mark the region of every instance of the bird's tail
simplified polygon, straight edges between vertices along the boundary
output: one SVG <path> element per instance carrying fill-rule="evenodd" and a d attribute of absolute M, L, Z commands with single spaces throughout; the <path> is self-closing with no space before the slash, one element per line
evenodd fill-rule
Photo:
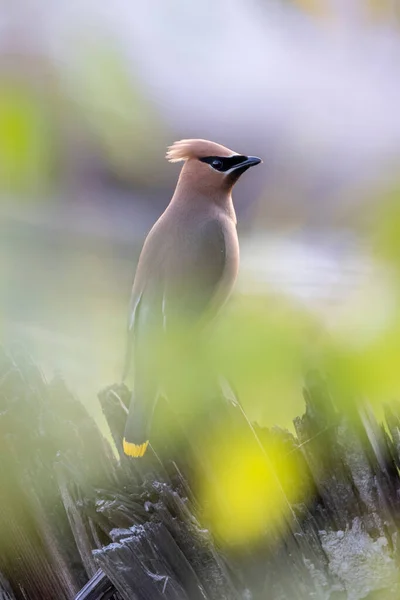
<path fill-rule="evenodd" d="M 143 457 L 147 449 L 149 442 L 149 440 L 141 444 L 136 444 L 132 442 L 127 441 L 127 439 L 124 435 L 123 443 L 123 447 L 124 453 L 128 456 L 138 458 Z"/>
<path fill-rule="evenodd" d="M 147 449 L 149 442 L 149 433 L 153 410 L 153 406 L 146 405 L 133 395 L 130 406 L 123 439 L 123 447 L 124 453 L 128 456 L 136 458 L 143 457 Z"/>

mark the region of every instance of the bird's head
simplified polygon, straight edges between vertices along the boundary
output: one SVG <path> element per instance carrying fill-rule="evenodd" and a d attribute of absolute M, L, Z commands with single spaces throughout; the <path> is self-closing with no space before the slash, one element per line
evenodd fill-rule
<path fill-rule="evenodd" d="M 239 154 L 217 143 L 201 139 L 185 139 L 174 143 L 168 150 L 166 157 L 170 162 L 184 161 L 184 166 L 181 173 L 180 182 L 191 185 L 195 191 L 214 194 L 221 192 L 229 192 L 242 174 L 249 168 L 263 162 L 258 157 Z"/>

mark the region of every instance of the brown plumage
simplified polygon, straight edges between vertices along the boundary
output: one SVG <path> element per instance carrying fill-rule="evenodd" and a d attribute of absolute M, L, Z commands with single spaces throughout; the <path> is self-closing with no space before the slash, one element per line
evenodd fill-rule
<path fill-rule="evenodd" d="M 148 444 L 152 416 L 161 385 L 155 358 L 155 345 L 184 323 L 187 332 L 192 326 L 210 320 L 223 305 L 231 293 L 239 268 L 239 248 L 236 227 L 236 218 L 231 195 L 233 185 L 244 171 L 260 162 L 259 158 L 240 155 L 225 147 L 210 141 L 195 139 L 176 142 L 168 149 L 167 158 L 170 162 L 184 161 L 175 192 L 169 205 L 147 236 L 140 256 L 132 291 L 128 329 L 128 345 L 124 378 L 132 368 L 134 379 L 134 390 L 125 431 L 123 446 L 126 454 L 135 457 L 143 456 Z"/>

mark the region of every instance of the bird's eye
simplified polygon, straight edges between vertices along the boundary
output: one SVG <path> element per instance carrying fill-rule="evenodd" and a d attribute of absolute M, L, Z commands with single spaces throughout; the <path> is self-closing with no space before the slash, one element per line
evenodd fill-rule
<path fill-rule="evenodd" d="M 207 157 L 203 157 L 199 158 L 200 161 L 205 163 L 209 165 L 215 170 L 219 171 L 223 171 L 226 170 L 225 159 L 217 156 L 211 156 Z"/>
<path fill-rule="evenodd" d="M 223 166 L 223 161 L 219 159 L 214 159 L 211 164 L 212 167 L 216 170 L 221 170 Z"/>

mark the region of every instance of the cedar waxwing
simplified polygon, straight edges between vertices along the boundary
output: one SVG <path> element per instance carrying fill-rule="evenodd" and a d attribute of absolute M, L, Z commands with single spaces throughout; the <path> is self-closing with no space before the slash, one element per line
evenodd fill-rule
<path fill-rule="evenodd" d="M 148 445 L 151 420 L 161 385 L 155 358 L 155 345 L 173 329 L 178 319 L 183 319 L 187 327 L 211 319 L 226 301 L 233 287 L 239 267 L 239 248 L 236 227 L 236 217 L 231 195 L 233 185 L 248 168 L 261 163 L 260 158 L 238 154 L 219 144 L 199 139 L 177 141 L 169 148 L 166 157 L 171 162 L 184 161 L 175 192 L 167 208 L 148 234 L 139 259 L 131 297 L 128 327 L 128 344 L 123 380 L 133 366 L 133 392 L 122 447 L 128 456 L 143 457 Z"/>

